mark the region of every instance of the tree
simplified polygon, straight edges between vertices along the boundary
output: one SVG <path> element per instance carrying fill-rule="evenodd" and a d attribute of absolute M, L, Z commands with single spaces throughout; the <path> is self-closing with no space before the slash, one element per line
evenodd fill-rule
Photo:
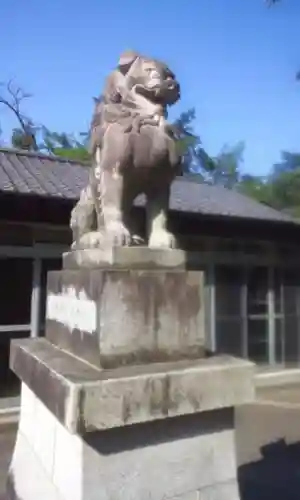
<path fill-rule="evenodd" d="M 281 161 L 275 164 L 274 165 L 271 173 L 273 177 L 275 177 L 283 173 L 289 172 L 293 172 L 298 169 L 300 168 L 300 153 L 294 153 L 286 151 L 282 151 L 281 156 Z"/>
<path fill-rule="evenodd" d="M 184 159 L 183 164 L 184 173 L 197 173 L 199 176 L 209 169 L 209 161 L 212 169 L 213 165 L 209 156 L 204 150 L 201 144 L 199 137 L 194 133 L 192 123 L 195 118 L 195 111 L 192 109 L 181 114 L 179 118 L 173 124 L 173 128 L 177 138 L 177 146 Z M 55 155 L 79 161 L 90 161 L 90 155 L 88 151 L 88 145 L 90 138 L 89 132 L 79 133 L 80 140 L 76 139 L 73 134 L 53 132 L 48 129 L 44 126 L 41 130 L 42 136 L 42 140 L 39 146 L 39 150 Z"/>
<path fill-rule="evenodd" d="M 293 216 L 300 217 L 300 154 L 283 151 L 281 155 L 282 160 L 274 165 L 270 173 L 266 177 L 262 177 L 247 175 L 242 176 L 237 186 L 237 190 L 242 193 L 278 210 L 286 212 Z"/>
<path fill-rule="evenodd" d="M 195 109 L 191 108 L 185 112 L 181 113 L 178 119 L 176 119 L 172 125 L 175 131 L 177 138 L 177 145 L 179 153 L 183 156 L 183 174 L 198 174 L 204 181 L 207 176 L 214 168 L 214 163 L 210 157 L 203 148 L 200 137 L 194 132 L 193 123 L 196 117 Z"/>
<path fill-rule="evenodd" d="M 246 175 L 241 176 L 240 180 L 236 188 L 239 192 L 254 199 L 259 202 L 273 207 L 274 201 L 272 197 L 273 194 L 272 189 L 272 185 L 269 181 L 269 177 L 263 177 L 255 176 L 248 174 L 244 174 Z"/>
<path fill-rule="evenodd" d="M 36 129 L 37 129 L 32 120 L 21 112 L 21 105 L 23 101 L 31 97 L 31 95 L 23 91 L 22 88 L 14 84 L 12 80 L 6 83 L 0 83 L 0 103 L 12 112 L 17 120 L 19 126 L 13 129 L 11 140 L 13 146 L 17 148 L 29 150 L 37 150 L 38 148 L 36 140 Z"/>
<path fill-rule="evenodd" d="M 181 114 L 177 120 L 172 124 L 177 138 L 177 146 L 184 159 L 183 164 L 183 170 L 185 174 L 190 173 L 198 174 L 203 179 L 212 170 L 215 166 L 211 158 L 205 151 L 201 144 L 200 138 L 194 132 L 192 123 L 195 118 L 195 110 L 191 109 Z M 42 140 L 38 145 L 39 150 L 55 155 L 79 161 L 90 161 L 90 155 L 88 151 L 88 145 L 90 137 L 89 132 L 83 132 L 79 134 L 80 140 L 76 139 L 74 134 L 61 133 L 50 131 L 47 127 L 43 126 L 40 131 L 42 136 Z"/>
<path fill-rule="evenodd" d="M 183 175 L 188 176 L 192 176 L 194 180 L 215 184 L 223 185 L 229 188 L 233 188 L 238 184 L 240 177 L 240 166 L 243 159 L 243 155 L 245 147 L 244 143 L 240 142 L 233 146 L 225 145 L 217 156 L 213 157 L 209 155 L 203 146 L 200 138 L 194 131 L 193 123 L 196 117 L 195 109 L 193 108 L 185 112 L 181 113 L 179 117 L 173 124 L 177 137 L 177 144 L 179 151 L 183 156 Z"/>
<path fill-rule="evenodd" d="M 213 160 L 214 167 L 211 172 L 211 182 L 214 184 L 220 184 L 226 187 L 231 189 L 236 188 L 241 178 L 240 167 L 243 161 L 243 157 L 245 146 L 244 142 L 240 141 L 236 145 L 231 147 L 227 145 L 223 146 L 221 151 Z"/>
<path fill-rule="evenodd" d="M 269 176 L 269 183 L 272 188 L 272 206 L 281 210 L 287 211 L 295 215 L 300 216 L 300 153 L 284 151 L 281 154 L 281 161 L 274 165 Z"/>
<path fill-rule="evenodd" d="M 51 132 L 47 127 L 43 126 L 41 129 L 42 141 L 39 145 L 39 150 L 44 151 L 50 154 L 74 160 L 81 162 L 86 162 L 90 161 L 90 156 L 87 145 L 88 141 L 88 133 L 82 133 L 78 135 L 82 137 L 82 141 L 80 141 L 70 134 L 65 133 Z"/>
<path fill-rule="evenodd" d="M 265 0 L 266 5 L 269 7 L 270 7 L 279 2 L 281 0 Z"/>
<path fill-rule="evenodd" d="M 19 87 L 10 82 L 1 85 L 5 91 L 0 96 L 0 102 L 10 110 L 18 120 L 19 126 L 13 129 L 11 137 L 12 146 L 19 149 L 35 150 L 81 162 L 89 162 L 91 158 L 87 148 L 90 137 L 89 132 L 81 133 L 77 136 L 64 132 L 51 131 L 44 125 L 35 125 L 33 121 L 21 112 L 21 105 L 24 100 L 30 98 L 30 94 L 26 93 Z M 194 131 L 193 123 L 196 117 L 195 109 L 193 108 L 182 113 L 176 121 L 172 124 L 177 138 L 177 146 L 179 151 L 183 156 L 183 175 L 197 175 L 197 181 L 221 184 L 231 187 L 235 186 L 239 178 L 239 165 L 243 149 L 242 142 L 233 148 L 224 147 L 219 155 L 213 158 L 207 153 L 203 146 L 200 138 Z"/>

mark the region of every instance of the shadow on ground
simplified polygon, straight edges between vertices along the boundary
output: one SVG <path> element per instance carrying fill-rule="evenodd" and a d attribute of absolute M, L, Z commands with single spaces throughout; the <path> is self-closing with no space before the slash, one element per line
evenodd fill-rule
<path fill-rule="evenodd" d="M 261 452 L 262 456 L 261 460 L 241 466 L 238 471 L 241 500 L 299 500 L 300 496 L 300 443 L 287 445 L 283 439 L 277 442 L 265 446 L 261 448 Z"/>
<path fill-rule="evenodd" d="M 236 449 L 238 468 L 238 476 L 241 500 L 300 500 L 300 408 L 290 408 L 283 406 L 275 406 L 269 403 L 263 404 L 249 404 L 237 408 L 235 414 L 236 438 Z M 6 488 L 7 473 L 13 450 L 17 425 L 0 425 L 0 500 L 8 500 L 5 494 Z"/>

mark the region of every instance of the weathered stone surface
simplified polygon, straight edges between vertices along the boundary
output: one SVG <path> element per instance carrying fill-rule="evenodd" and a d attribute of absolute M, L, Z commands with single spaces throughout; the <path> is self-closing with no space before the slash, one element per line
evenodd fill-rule
<path fill-rule="evenodd" d="M 182 495 L 166 499 L 167 500 L 240 500 L 238 485 L 236 480 L 232 480 L 225 483 L 218 483 L 218 484 L 202 488 L 201 490 L 188 492 Z"/>
<path fill-rule="evenodd" d="M 174 248 L 177 242 L 175 236 L 169 232 L 167 220 L 171 182 L 181 170 L 180 152 L 176 146 L 176 133 L 173 126 L 167 122 L 167 108 L 180 98 L 180 86 L 174 75 L 164 63 L 131 51 L 127 51 L 125 57 L 121 56 L 117 68 L 109 75 L 102 97 L 96 101 L 90 131 L 92 164 L 87 188 L 81 192 L 80 199 L 72 212 L 70 224 L 73 234 L 73 248 L 101 247 L 109 245 L 128 246 L 141 243 L 141 239 L 132 210 L 135 198 L 140 194 L 146 194 L 147 242 L 151 248 Z"/>
<path fill-rule="evenodd" d="M 202 489 L 198 492 L 198 496 L 195 500 L 201 499 L 202 500 L 239 500 L 240 498 L 238 484 L 236 480 L 232 480 L 225 483 L 215 484 Z"/>
<path fill-rule="evenodd" d="M 247 361 L 225 356 L 194 361 L 183 361 L 168 363 L 158 363 L 141 366 L 127 367 L 111 370 L 99 370 L 50 344 L 46 339 L 13 340 L 11 351 L 11 367 L 21 379 L 53 413 L 69 432 L 89 432 L 162 419 L 183 415 L 195 414 L 228 407 L 253 401 L 254 397 L 254 386 L 253 382 L 254 364 Z"/>
<path fill-rule="evenodd" d="M 8 475 L 7 484 L 7 489 L 6 500 L 62 500 L 57 488 L 51 478 L 44 469 L 42 462 L 33 449 L 30 443 L 22 433 L 18 431 L 15 447 Z M 41 422 L 34 419 L 34 426 L 39 426 Z M 43 444 L 46 446 L 46 442 Z"/>
<path fill-rule="evenodd" d="M 138 269 L 142 270 L 149 269 L 184 269 L 188 266 L 190 259 L 189 253 L 179 249 L 154 249 L 142 246 L 134 247 L 114 247 L 76 250 L 68 252 L 63 255 L 63 268 L 66 269 L 101 269 L 105 268 L 124 269 Z"/>
<path fill-rule="evenodd" d="M 48 288 L 46 328 L 46 337 L 53 343 L 98 367 L 111 368 L 122 365 L 185 359 L 195 359 L 203 356 L 204 348 L 204 305 L 203 272 L 159 269 L 160 270 L 95 270 L 69 270 L 50 272 L 48 276 Z"/>
<path fill-rule="evenodd" d="M 99 432 L 93 432 L 83 437 L 69 432 L 30 390 L 22 386 L 22 407 L 30 407 L 33 402 L 37 412 L 32 416 L 36 435 L 40 435 L 44 446 L 48 447 L 48 438 L 45 426 L 42 433 L 40 414 L 45 416 L 50 429 L 53 429 L 55 446 L 49 449 L 49 463 L 53 466 L 45 468 L 43 445 L 33 450 L 31 445 L 32 435 L 22 434 L 20 429 L 9 474 L 15 490 L 21 500 L 92 500 L 191 500 L 201 498 L 205 500 L 238 500 L 236 476 L 235 446 L 232 409 L 225 409 L 139 425 Z M 21 410 L 20 427 L 27 428 L 21 424 L 25 413 Z M 17 497 L 8 496 L 8 500 L 12 500 Z M 29 404 L 24 400 L 30 399 Z"/>

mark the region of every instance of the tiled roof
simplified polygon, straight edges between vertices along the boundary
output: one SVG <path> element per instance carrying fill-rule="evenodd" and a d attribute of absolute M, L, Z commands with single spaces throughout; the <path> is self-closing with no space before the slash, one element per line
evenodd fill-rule
<path fill-rule="evenodd" d="M 40 154 L 29 153 L 15 150 L 0 149 L 0 191 L 7 192 L 17 192 L 21 194 L 33 194 L 42 196 L 75 199 L 79 197 L 80 190 L 87 183 L 88 175 L 88 168 L 77 163 Z"/>
<path fill-rule="evenodd" d="M 0 192 L 27 194 L 76 200 L 79 196 L 80 190 L 88 183 L 88 165 L 55 157 L 50 157 L 43 154 L 4 149 L 0 149 Z M 173 182 L 170 204 L 170 209 L 180 211 L 219 216 L 236 217 L 293 223 L 298 224 L 297 220 L 288 215 L 268 207 L 234 191 L 218 186 L 213 186 L 188 180 L 183 178 L 178 178 Z M 142 197 L 136 203 L 141 203 Z"/>

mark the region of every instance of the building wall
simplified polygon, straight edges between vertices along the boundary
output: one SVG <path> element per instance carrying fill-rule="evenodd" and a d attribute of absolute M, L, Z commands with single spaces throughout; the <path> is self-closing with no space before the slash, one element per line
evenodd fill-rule
<path fill-rule="evenodd" d="M 58 215 L 59 210 L 52 204 L 48 205 L 44 201 L 40 204 L 28 197 L 24 199 L 1 197 L 0 202 L 0 281 L 1 285 L 0 290 L 0 408 L 6 404 L 7 399 L 19 394 L 19 381 L 9 369 L 9 352 L 11 339 L 32 336 L 43 335 L 44 325 L 47 271 L 55 269 L 61 269 L 61 255 L 70 245 L 70 233 L 63 214 L 61 224 Z"/>
<path fill-rule="evenodd" d="M 214 350 L 218 352 L 226 352 L 251 359 L 261 364 L 298 364 L 300 359 L 299 342 L 299 322 L 300 318 L 299 309 L 299 295 L 300 273 L 299 268 L 286 268 L 282 266 L 251 264 L 238 265 L 239 264 L 218 264 L 214 266 L 214 282 L 212 291 L 215 311 L 214 320 L 211 321 L 211 334 Z"/>
<path fill-rule="evenodd" d="M 170 217 L 170 227 L 177 235 L 181 247 L 192 252 L 191 267 L 205 270 L 206 347 L 208 351 L 218 353 L 224 352 L 252 359 L 261 364 L 284 364 L 297 363 L 300 358 L 299 326 L 300 320 L 300 265 L 298 261 L 297 239 L 300 231 L 286 226 L 273 226 L 269 223 L 194 216 L 172 213 Z M 20 393 L 18 381 L 9 369 L 9 346 L 11 338 L 18 337 L 43 335 L 46 297 L 46 280 L 48 270 L 61 269 L 61 254 L 69 247 L 71 236 L 67 224 L 73 204 L 34 201 L 32 206 L 29 201 L 11 199 L 3 204 L 0 199 L 0 213 L 5 219 L 0 221 L 0 399 Z M 136 211 L 142 233 L 145 227 L 143 211 Z"/>
<path fill-rule="evenodd" d="M 300 359 L 300 344 L 299 340 L 300 320 L 300 265 L 297 245 L 291 243 L 250 239 L 213 237 L 209 236 L 196 237 L 192 235 L 184 241 L 188 249 L 197 250 L 195 260 L 199 268 L 205 269 L 206 297 L 206 332 L 207 349 L 214 353 L 227 353 L 251 359 L 260 364 L 283 365 L 298 364 Z"/>
<path fill-rule="evenodd" d="M 9 368 L 9 350 L 11 338 L 22 338 L 32 336 L 43 335 L 44 329 L 44 322 L 46 291 L 46 278 L 48 270 L 61 269 L 61 248 L 54 249 L 53 256 L 46 252 L 37 252 L 36 247 L 27 247 L 7 248 L 0 247 L 0 275 L 1 279 L 0 296 L 0 399 L 18 395 L 19 391 L 19 382 Z M 5 250 L 9 250 L 9 254 Z"/>

